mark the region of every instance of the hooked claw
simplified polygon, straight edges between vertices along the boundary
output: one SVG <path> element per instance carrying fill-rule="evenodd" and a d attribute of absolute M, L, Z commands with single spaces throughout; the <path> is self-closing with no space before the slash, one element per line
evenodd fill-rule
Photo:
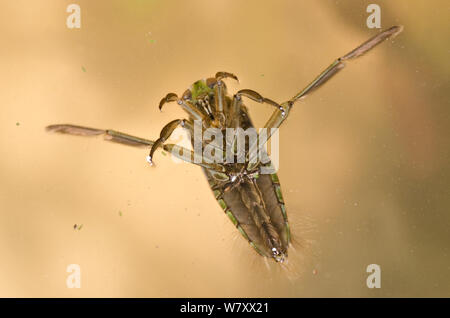
<path fill-rule="evenodd" d="M 219 81 L 226 78 L 232 78 L 238 82 L 239 82 L 237 76 L 232 73 L 226 72 L 217 72 L 215 76 L 215 78 L 218 82 Z"/>
<path fill-rule="evenodd" d="M 159 110 L 161 111 L 164 104 L 170 102 L 177 101 L 178 99 L 178 98 L 177 94 L 173 93 L 169 93 L 163 98 L 162 99 L 159 104 Z"/>

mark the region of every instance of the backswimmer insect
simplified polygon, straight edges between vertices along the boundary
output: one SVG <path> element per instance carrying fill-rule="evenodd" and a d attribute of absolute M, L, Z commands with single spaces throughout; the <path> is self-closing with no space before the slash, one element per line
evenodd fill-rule
<path fill-rule="evenodd" d="M 155 150 L 160 148 L 184 160 L 201 166 L 218 203 L 242 235 L 257 252 L 264 257 L 271 258 L 276 262 L 282 263 L 286 261 L 291 240 L 289 223 L 277 173 L 261 173 L 262 168 L 270 167 L 270 163 L 265 163 L 252 157 L 252 145 L 246 145 L 243 162 L 216 162 L 211 158 L 204 157 L 199 161 L 192 160 L 197 155 L 203 155 L 206 146 L 203 142 L 198 149 L 194 144 L 194 123 L 200 123 L 201 131 L 212 128 L 224 131 L 228 128 L 238 128 L 247 129 L 253 127 L 247 108 L 243 102 L 243 97 L 274 107 L 274 111 L 264 128 L 278 128 L 286 119 L 295 103 L 322 85 L 345 66 L 344 62 L 362 55 L 385 40 L 393 37 L 402 31 L 403 26 L 393 26 L 368 40 L 347 54 L 337 59 L 301 91 L 288 101 L 279 104 L 250 89 L 243 89 L 230 96 L 223 80 L 228 78 L 239 80 L 233 73 L 219 72 L 214 77 L 197 81 L 180 97 L 174 93 L 169 93 L 161 101 L 159 105 L 160 110 L 166 102 L 177 102 L 189 115 L 188 119 L 178 119 L 170 122 L 163 128 L 158 139 L 153 141 L 112 130 L 97 129 L 67 124 L 49 125 L 47 131 L 76 135 L 89 136 L 103 135 L 106 140 L 133 146 L 151 148 L 147 160 L 152 165 Z M 164 144 L 178 126 L 185 128 L 191 137 L 193 151 L 174 144 Z M 218 146 L 214 151 L 219 151 L 220 156 L 225 155 Z M 230 139 L 221 141 L 229 146 Z M 181 152 L 189 156 L 180 156 Z"/>

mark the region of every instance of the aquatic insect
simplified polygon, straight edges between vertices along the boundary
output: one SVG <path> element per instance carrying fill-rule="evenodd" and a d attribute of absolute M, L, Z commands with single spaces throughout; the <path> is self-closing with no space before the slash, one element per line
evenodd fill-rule
<path fill-rule="evenodd" d="M 394 26 L 376 35 L 347 54 L 337 59 L 308 85 L 291 99 L 281 104 L 269 99 L 250 89 L 243 89 L 230 96 L 223 80 L 229 78 L 238 80 L 234 74 L 226 72 L 218 72 L 215 77 L 197 81 L 180 97 L 174 93 L 167 94 L 159 104 L 160 110 L 167 102 L 175 102 L 189 114 L 188 119 L 177 119 L 167 124 L 162 130 L 159 138 L 155 141 L 137 137 L 116 131 L 91 128 L 67 124 L 49 125 L 47 131 L 86 136 L 103 135 L 107 140 L 133 146 L 150 148 L 150 153 L 147 158 L 148 163 L 153 164 L 154 153 L 159 147 L 184 160 L 201 166 L 218 203 L 242 235 L 257 252 L 264 257 L 271 258 L 277 262 L 284 262 L 287 258 L 291 237 L 289 223 L 277 173 L 261 173 L 263 169 L 271 166 L 270 161 L 264 163 L 254 155 L 257 143 L 245 145 L 243 159 L 236 162 L 236 142 L 225 137 L 208 145 L 203 141 L 196 145 L 195 130 L 197 123 L 201 133 L 213 128 L 223 132 L 230 128 L 248 129 L 253 127 L 248 111 L 243 102 L 243 98 L 248 98 L 262 104 L 267 104 L 275 108 L 273 113 L 265 125 L 264 128 L 278 128 L 286 119 L 295 103 L 321 86 L 345 66 L 344 62 L 362 55 L 383 41 L 396 35 L 402 31 L 402 26 Z M 164 144 L 179 125 L 189 132 L 194 151 L 175 144 Z M 217 153 L 221 159 L 227 155 L 222 148 L 223 143 L 235 150 L 230 161 L 216 161 Z M 205 156 L 205 150 L 212 145 L 214 150 Z M 268 138 L 273 130 L 269 129 Z M 201 160 L 194 159 L 200 155 Z"/>

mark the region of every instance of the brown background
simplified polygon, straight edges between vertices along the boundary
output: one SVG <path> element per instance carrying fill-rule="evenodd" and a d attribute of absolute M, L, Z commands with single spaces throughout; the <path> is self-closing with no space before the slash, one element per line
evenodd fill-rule
<path fill-rule="evenodd" d="M 87 297 L 95 296 L 152 297 L 268 296 L 272 297 L 335 296 L 450 296 L 449 136 L 449 44 L 448 1 L 376 1 L 382 7 L 382 28 L 402 23 L 405 32 L 354 63 L 316 93 L 297 105 L 280 133 L 280 177 L 294 234 L 313 243 L 308 249 L 297 246 L 287 271 L 271 263 L 269 270 L 228 221 L 214 199 L 199 168 L 186 164 L 176 164 L 159 152 L 156 157 L 157 167 L 152 169 L 144 161 L 148 151 L 107 143 L 100 140 L 47 134 L 43 127 L 53 123 L 71 123 L 103 128 L 113 128 L 154 140 L 166 122 L 186 115 L 173 103 L 160 114 L 156 105 L 169 90 L 181 93 L 195 80 L 213 75 L 217 70 L 232 71 L 240 77 L 240 85 L 229 83 L 230 90 L 249 87 L 278 102 L 288 99 L 317 75 L 324 67 L 378 31 L 366 28 L 366 7 L 371 1 L 66 1 L 13 1 L 2 1 L 0 20 L 2 39 L 0 66 L 0 296 Z M 366 288 L 366 265 L 379 264 L 382 270 L 382 289 L 374 290 Z M 81 5 L 82 29 L 66 28 L 66 7 L 73 2 Z M 67 265 L 81 265 L 81 289 L 66 288 Z M 262 126 L 272 111 L 268 106 L 248 103 L 257 126 Z M 84 224 L 81 230 L 73 230 L 73 224 Z"/>

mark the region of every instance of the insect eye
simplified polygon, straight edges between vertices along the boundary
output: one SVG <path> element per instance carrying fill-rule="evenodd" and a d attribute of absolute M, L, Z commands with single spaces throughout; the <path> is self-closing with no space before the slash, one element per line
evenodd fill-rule
<path fill-rule="evenodd" d="M 192 98 L 192 93 L 189 89 L 187 90 L 183 93 L 182 98 L 184 100 L 191 100 Z"/>
<path fill-rule="evenodd" d="M 217 82 L 218 81 L 214 78 L 208 78 L 206 81 L 206 85 L 210 88 L 212 89 Z"/>

